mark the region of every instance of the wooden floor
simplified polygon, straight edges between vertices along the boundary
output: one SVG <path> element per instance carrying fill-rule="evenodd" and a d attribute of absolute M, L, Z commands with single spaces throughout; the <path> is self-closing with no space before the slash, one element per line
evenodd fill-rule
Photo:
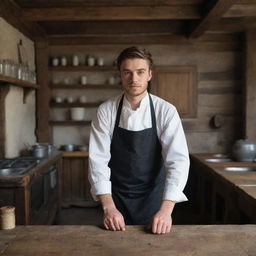
<path fill-rule="evenodd" d="M 54 224 L 61 225 L 101 225 L 102 223 L 102 219 L 103 215 L 102 210 L 100 206 L 96 207 L 90 207 L 86 208 L 80 207 L 74 207 L 63 209 L 62 209 L 58 215 Z M 191 214 L 191 212 L 189 209 L 189 205 L 185 203 L 180 203 L 182 204 L 177 204 L 174 209 L 173 216 L 173 224 L 202 224 L 198 218 L 195 214 Z"/>

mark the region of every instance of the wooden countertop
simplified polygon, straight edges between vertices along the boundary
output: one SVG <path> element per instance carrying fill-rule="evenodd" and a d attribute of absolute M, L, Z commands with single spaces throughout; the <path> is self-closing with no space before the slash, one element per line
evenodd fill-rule
<path fill-rule="evenodd" d="M 210 158 L 217 158 L 210 154 L 192 154 L 191 157 L 197 161 L 201 164 L 202 164 L 210 170 L 211 170 L 217 175 L 233 184 L 236 188 L 242 191 L 249 196 L 254 199 L 256 199 L 256 172 L 254 171 L 241 172 L 233 171 L 224 171 L 223 168 L 226 167 L 256 167 L 256 162 L 236 162 L 234 161 L 222 163 L 216 163 L 206 162 L 205 159 Z"/>
<path fill-rule="evenodd" d="M 0 254 L 8 256 L 22 256 L 47 255 L 70 256 L 76 255 L 101 256 L 168 256 L 172 255 L 187 256 L 206 256 L 204 255 L 232 256 L 237 255 L 242 256 L 255 255 L 256 249 L 256 225 L 183 225 L 173 226 L 171 233 L 164 235 L 155 235 L 145 231 L 143 226 L 127 226 L 126 231 L 122 232 L 115 232 L 104 230 L 96 226 L 82 226 L 78 225 L 74 226 L 18 226 L 12 230 L 0 230 Z"/>

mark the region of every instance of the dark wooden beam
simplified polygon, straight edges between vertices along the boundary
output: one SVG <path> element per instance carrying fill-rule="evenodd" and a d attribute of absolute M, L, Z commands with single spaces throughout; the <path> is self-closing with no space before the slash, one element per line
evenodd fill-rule
<path fill-rule="evenodd" d="M 83 36 L 53 36 L 49 37 L 49 45 L 75 45 L 98 44 L 128 44 L 132 45 L 137 44 L 156 44 L 181 45 L 186 45 L 191 47 L 191 49 L 196 48 L 200 48 L 203 52 L 203 50 L 214 51 L 240 50 L 241 46 L 240 36 L 234 34 L 212 33 L 210 34 L 206 33 L 201 37 L 197 39 L 189 39 L 184 36 L 180 35 L 162 34 L 152 34 L 144 35 L 146 34 L 126 35 L 127 34 L 119 35 L 105 35 Z"/>
<path fill-rule="evenodd" d="M 223 17 L 229 18 L 234 17 L 251 17 L 256 16 L 256 5 L 255 3 L 253 4 L 235 4 L 225 13 Z"/>
<path fill-rule="evenodd" d="M 31 21 L 68 21 L 103 20 L 153 20 L 176 19 L 197 19 L 201 18 L 199 11 L 199 7 L 190 5 L 186 6 L 160 6 L 144 7 L 138 6 L 134 7 L 99 7 L 77 8 L 50 8 L 34 9 L 32 8 L 24 9 L 23 14 L 23 19 Z"/>
<path fill-rule="evenodd" d="M 241 17 L 237 18 L 223 18 L 217 23 L 211 27 L 211 31 L 220 31 L 232 33 L 248 31 L 248 30 L 252 30 L 256 29 L 256 17 Z"/>
<path fill-rule="evenodd" d="M 0 158 L 4 158 L 5 156 L 5 136 L 6 138 L 5 129 L 6 122 L 5 119 L 6 119 L 5 116 L 5 98 L 9 91 L 9 85 L 0 85 L 0 110 L 1 108 L 0 115 Z"/>
<path fill-rule="evenodd" d="M 207 9 L 206 13 L 202 19 L 193 26 L 189 34 L 189 37 L 198 37 L 200 36 L 213 25 L 217 23 L 222 17 L 238 0 L 224 0 L 226 1 L 221 0 L 217 0 L 214 4 L 212 4 L 211 8 L 207 8 Z"/>
<path fill-rule="evenodd" d="M 0 16 L 4 19 L 10 24 L 16 28 L 22 33 L 28 37 L 32 40 L 37 40 L 35 39 L 46 37 L 46 33 L 45 32 L 37 23 L 33 22 L 24 21 L 21 17 L 22 15 L 22 10 L 14 1 L 10 0 L 1 0 L 0 3 Z"/>
<path fill-rule="evenodd" d="M 205 1 L 203 0 L 134 0 L 130 1 L 124 0 L 96 0 L 98 1 L 92 0 L 71 0 L 73 1 L 67 0 L 61 0 L 63 1 L 57 0 L 46 1 L 44 0 L 16 0 L 17 3 L 23 8 L 46 8 L 63 7 L 68 8 L 77 7 L 81 8 L 82 7 L 89 7 L 112 6 L 110 7 L 119 6 L 152 6 L 163 5 L 167 6 L 182 5 L 194 5 L 201 4 Z"/>
<path fill-rule="evenodd" d="M 45 30 L 49 36 L 54 35 L 95 35 L 99 34 L 103 35 L 116 34 L 141 34 L 143 33 L 148 34 L 152 33 L 183 34 L 185 27 L 183 21 L 170 20 L 166 20 L 158 21 L 160 20 L 152 21 L 153 20 L 146 21 L 141 21 L 68 21 L 60 22 L 56 21 L 46 22 L 41 22 L 40 24 Z"/>
<path fill-rule="evenodd" d="M 40 84 L 40 89 L 36 93 L 36 131 L 37 141 L 42 142 L 52 142 L 52 130 L 49 125 L 50 115 L 49 100 L 51 93 L 51 89 L 48 84 L 48 78 L 49 72 L 48 68 L 49 56 L 49 52 L 48 41 L 36 41 L 35 47 L 36 49 L 36 58 L 37 74 L 38 84 Z"/>

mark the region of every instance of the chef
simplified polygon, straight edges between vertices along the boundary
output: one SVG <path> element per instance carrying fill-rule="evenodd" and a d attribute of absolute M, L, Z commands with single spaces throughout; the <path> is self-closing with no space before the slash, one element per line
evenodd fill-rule
<path fill-rule="evenodd" d="M 105 228 L 114 231 L 125 230 L 125 225 L 147 225 L 156 234 L 164 234 L 170 232 L 172 224 L 172 213 L 175 203 L 188 200 L 183 192 L 187 180 L 189 167 L 189 158 L 186 140 L 180 119 L 176 109 L 173 105 L 158 97 L 148 93 L 147 88 L 152 76 L 152 67 L 153 63 L 151 55 L 147 50 L 136 47 L 130 47 L 123 50 L 117 58 L 117 65 L 123 88 L 123 93 L 112 98 L 100 105 L 91 126 L 89 152 L 89 178 L 93 198 L 100 201 L 104 212 L 103 223 Z"/>

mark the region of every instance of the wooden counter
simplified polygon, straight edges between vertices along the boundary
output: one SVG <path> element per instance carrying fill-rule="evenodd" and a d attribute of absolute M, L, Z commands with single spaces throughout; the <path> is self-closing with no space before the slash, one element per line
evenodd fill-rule
<path fill-rule="evenodd" d="M 226 167 L 256 167 L 256 163 L 254 162 L 235 162 L 216 163 L 206 162 L 205 159 L 210 158 L 214 158 L 213 155 L 207 154 L 195 154 L 191 156 L 196 159 L 209 168 L 218 175 L 222 178 L 234 185 L 237 189 L 240 189 L 244 191 L 249 191 L 249 195 L 253 197 L 256 201 L 256 172 L 254 171 L 241 172 L 239 171 L 224 171 L 223 168 Z"/>
<path fill-rule="evenodd" d="M 239 171 L 226 171 L 222 168 L 229 167 L 256 167 L 256 162 L 235 162 L 235 161 L 220 163 L 207 162 L 206 159 L 215 158 L 213 154 L 193 154 L 191 157 L 191 178 L 197 180 L 193 182 L 196 184 L 193 188 L 197 203 L 196 207 L 200 207 L 200 214 L 202 218 L 204 218 L 206 223 L 217 224 L 256 224 L 256 171 L 250 171 L 245 172 Z"/>
<path fill-rule="evenodd" d="M 219 255 L 232 256 L 237 255 L 242 256 L 255 255 L 256 249 L 256 225 L 189 225 L 173 226 L 171 233 L 164 235 L 155 235 L 145 231 L 143 226 L 128 226 L 124 232 L 117 232 L 107 231 L 95 226 L 81 226 L 18 226 L 12 230 L 0 231 L 0 254 L 8 256 L 21 256 L 47 255 L 70 256 L 74 255 L 103 256 L 161 256 L 180 255 L 192 256 Z"/>

